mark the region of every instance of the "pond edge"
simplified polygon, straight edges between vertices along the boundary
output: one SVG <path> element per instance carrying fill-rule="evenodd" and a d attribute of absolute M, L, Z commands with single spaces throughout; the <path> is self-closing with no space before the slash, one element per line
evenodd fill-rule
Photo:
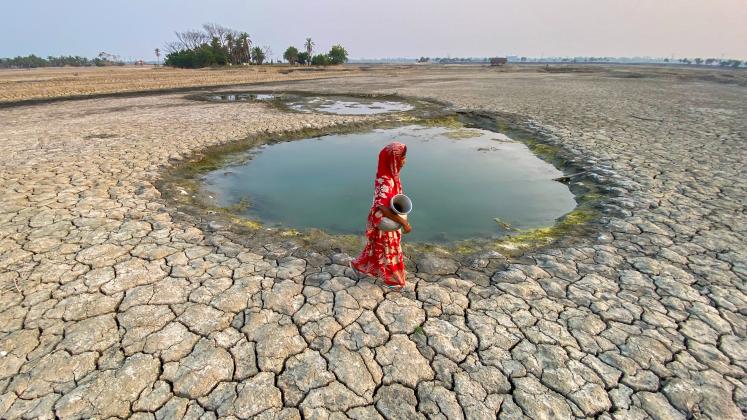
<path fill-rule="evenodd" d="M 333 134 L 343 134 L 408 125 L 434 125 L 483 129 L 504 134 L 526 145 L 537 156 L 554 166 L 566 175 L 577 174 L 585 170 L 579 159 L 529 119 L 520 115 L 472 110 L 455 110 L 447 103 L 393 95 L 330 94 L 284 91 L 279 93 L 321 96 L 342 96 L 396 100 L 419 104 L 414 110 L 366 116 L 364 121 L 322 128 L 313 128 L 284 132 L 252 134 L 242 138 L 194 151 L 186 159 L 170 162 L 171 166 L 164 168 L 155 184 L 165 201 L 177 210 L 180 217 L 189 219 L 209 231 L 217 231 L 231 235 L 232 239 L 256 248 L 268 242 L 299 242 L 306 248 L 319 252 L 330 251 L 356 253 L 362 247 L 364 239 L 361 235 L 330 234 L 318 229 L 299 230 L 263 227 L 262 223 L 234 215 L 230 208 L 210 207 L 196 200 L 197 180 L 200 174 L 216 169 L 227 163 L 226 158 L 232 154 L 263 145 Z M 582 174 L 571 179 L 568 185 L 577 203 L 576 208 L 558 219 L 552 226 L 521 231 L 499 240 L 482 240 L 474 239 L 452 242 L 447 244 L 403 243 L 404 252 L 413 255 L 434 254 L 451 258 L 462 258 L 477 254 L 496 251 L 507 258 L 519 258 L 526 253 L 556 244 L 560 241 L 575 242 L 592 235 L 602 215 L 602 208 L 607 195 L 606 190 L 594 177 Z M 249 100 L 238 103 L 259 102 L 287 111 L 271 100 L 253 101 Z M 242 92 L 247 94 L 270 93 L 266 92 Z M 213 94 L 237 94 L 221 91 Z M 192 95 L 189 99 L 199 99 Z"/>

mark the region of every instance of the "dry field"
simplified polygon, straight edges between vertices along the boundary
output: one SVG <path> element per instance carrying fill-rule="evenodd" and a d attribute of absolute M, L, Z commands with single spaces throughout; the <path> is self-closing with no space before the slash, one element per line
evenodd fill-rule
<path fill-rule="evenodd" d="M 81 97 L 122 93 L 169 91 L 193 88 L 222 86 L 357 76 L 373 76 L 394 79 L 401 77 L 419 78 L 426 74 L 430 77 L 442 75 L 450 79 L 454 73 L 471 73 L 478 78 L 491 77 L 509 77 L 520 74 L 555 75 L 593 78 L 598 76 L 626 79 L 651 79 L 708 82 L 747 87 L 747 71 L 743 70 L 698 67 L 595 65 L 556 64 L 548 66 L 536 64 L 512 65 L 497 68 L 480 65 L 349 65 L 333 67 L 292 67 L 285 65 L 240 67 L 221 69 L 202 69 L 198 70 L 128 66 L 124 67 L 88 68 L 49 68 L 0 70 L 0 105 L 21 101 L 37 101 L 58 98 Z"/>
<path fill-rule="evenodd" d="M 198 218 L 183 213 L 158 182 L 167 168 L 207 148 L 261 135 L 275 135 L 312 128 L 329 130 L 388 117 L 289 112 L 257 101 L 225 103 L 193 100 L 187 91 L 0 105 L 0 335 L 0 418 L 267 419 L 427 419 L 744 419 L 747 412 L 747 151 L 746 71 L 604 66 L 535 66 L 496 68 L 470 66 L 344 67 L 317 72 L 283 74 L 268 65 L 266 74 L 252 69 L 213 71 L 121 69 L 51 70 L 0 73 L 1 95 L 9 95 L 7 79 L 16 78 L 24 98 L 247 82 L 262 78 L 334 77 L 251 86 L 254 91 L 379 94 L 439 100 L 456 110 L 513 115 L 534 131 L 600 189 L 588 235 L 572 236 L 514 258 L 484 248 L 476 252 L 407 254 L 408 284 L 403 291 L 386 291 L 373 278 L 360 279 L 347 265 L 352 255 L 315 249 L 292 237 L 266 237 L 250 230 L 235 233 L 208 212 Z"/>
<path fill-rule="evenodd" d="M 57 68 L 0 70 L 0 103 L 77 96 L 176 89 L 190 87 L 199 87 L 322 78 L 334 76 L 360 74 L 360 68 L 353 66 L 318 68 L 293 67 L 285 66 L 242 67 L 233 69 L 203 69 L 197 70 L 128 66 L 126 67 L 86 68 Z"/>

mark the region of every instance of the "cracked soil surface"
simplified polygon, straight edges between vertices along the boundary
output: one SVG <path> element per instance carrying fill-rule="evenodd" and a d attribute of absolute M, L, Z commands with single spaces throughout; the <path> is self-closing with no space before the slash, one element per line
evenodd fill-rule
<path fill-rule="evenodd" d="M 511 259 L 491 250 L 469 255 L 427 255 L 411 260 L 407 289 L 388 293 L 370 278 L 358 280 L 347 266 L 349 254 L 316 252 L 287 238 L 260 243 L 180 216 L 154 185 L 165 168 L 203 148 L 262 133 L 337 126 L 370 118 L 283 112 L 260 103 L 213 103 L 184 99 L 184 93 L 65 101 L 0 109 L 0 300 L 0 417 L 5 418 L 323 418 L 504 418 L 741 419 L 747 410 L 747 252 L 746 179 L 747 87 L 693 80 L 580 74 L 500 73 L 484 69 L 421 69 L 375 72 L 363 77 L 272 85 L 265 89 L 398 94 L 444 101 L 457 108 L 511 113 L 524 117 L 606 189 L 592 235 L 564 240 Z"/>

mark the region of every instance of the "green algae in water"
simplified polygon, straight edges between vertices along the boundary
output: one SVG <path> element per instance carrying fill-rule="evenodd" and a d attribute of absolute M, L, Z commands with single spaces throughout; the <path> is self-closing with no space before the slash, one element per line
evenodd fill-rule
<path fill-rule="evenodd" d="M 591 221 L 595 215 L 595 211 L 588 208 L 578 208 L 563 216 L 554 226 L 526 230 L 510 236 L 495 244 L 498 249 L 512 249 L 519 250 L 548 245 L 562 236 L 571 232 L 575 229 L 587 222 Z"/>
<path fill-rule="evenodd" d="M 575 198 L 566 185 L 551 180 L 563 174 L 536 156 L 523 144 L 498 133 L 474 129 L 475 136 L 455 140 L 448 138 L 451 128 L 414 125 L 389 129 L 380 129 L 362 133 L 330 135 L 262 146 L 226 159 L 243 163 L 211 171 L 203 177 L 202 190 L 214 197 L 219 207 L 236 209 L 236 213 L 251 219 L 257 219 L 270 226 L 297 229 L 317 228 L 335 234 L 362 234 L 371 203 L 378 151 L 393 139 L 408 144 L 407 163 L 401 175 L 404 190 L 413 200 L 415 206 L 409 218 L 415 230 L 405 238 L 412 242 L 452 242 L 475 238 L 502 239 L 519 230 L 549 227 L 560 217 L 574 209 Z M 496 222 L 496 218 L 510 225 L 511 230 Z M 250 202 L 251 206 L 243 209 L 236 204 Z"/>

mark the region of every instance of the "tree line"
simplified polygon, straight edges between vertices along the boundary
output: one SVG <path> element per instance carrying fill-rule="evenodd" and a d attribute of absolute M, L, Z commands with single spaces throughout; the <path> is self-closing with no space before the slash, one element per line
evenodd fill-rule
<path fill-rule="evenodd" d="M 49 56 L 45 58 L 40 57 L 33 54 L 26 56 L 19 56 L 12 58 L 0 58 L 0 68 L 28 68 L 51 67 L 60 67 L 69 66 L 78 67 L 97 66 L 101 67 L 105 66 L 124 65 L 124 63 L 119 57 L 102 51 L 98 56 L 92 59 L 79 56 Z"/>
<path fill-rule="evenodd" d="M 716 64 L 722 67 L 731 67 L 738 68 L 743 64 L 743 60 L 731 59 L 726 59 L 706 58 L 708 59 L 696 58 L 692 59 L 686 58 L 682 58 L 677 60 L 677 62 L 688 65 L 695 63 L 697 65 L 706 65 L 711 66 Z M 670 61 L 669 59 L 665 59 L 666 63 Z"/>
<path fill-rule="evenodd" d="M 175 32 L 176 40 L 165 44 L 167 52 L 164 65 L 183 68 L 199 68 L 213 66 L 255 64 L 260 65 L 272 58 L 272 51 L 268 46 L 261 47 L 254 44 L 248 33 L 235 30 L 213 23 L 203 25 L 201 29 Z M 347 51 L 340 45 L 334 45 L 328 53 L 313 55 L 314 41 L 308 37 L 304 45 L 306 52 L 299 52 L 297 48 L 291 46 L 285 51 L 284 59 L 291 64 L 303 64 L 326 65 L 342 64 L 347 61 Z M 155 53 L 159 56 L 159 50 Z"/>
<path fill-rule="evenodd" d="M 198 68 L 217 65 L 238 64 L 251 63 L 262 64 L 271 52 L 267 46 L 263 48 L 253 45 L 248 33 L 238 31 L 215 24 L 204 24 L 202 28 L 197 30 L 189 30 L 175 33 L 177 40 L 166 44 L 167 53 L 164 65 L 183 68 Z"/>
<path fill-rule="evenodd" d="M 254 64 L 260 65 L 272 59 L 272 50 L 267 46 L 255 45 L 248 33 L 234 30 L 218 24 L 209 23 L 196 30 L 175 31 L 176 40 L 167 43 L 164 49 L 166 54 L 164 64 L 168 66 L 183 68 L 199 68 L 213 66 Z M 94 59 L 77 56 L 66 56 L 42 58 L 32 54 L 24 57 L 0 58 L 0 68 L 27 68 L 77 66 L 105 66 L 125 64 L 118 56 L 101 51 Z M 307 38 L 303 47 L 305 51 L 301 52 L 292 46 L 287 49 L 283 57 L 289 64 L 314 65 L 335 65 L 347 62 L 348 52 L 342 45 L 335 45 L 326 53 L 314 53 L 315 43 L 311 38 Z M 159 65 L 161 60 L 161 49 L 157 47 L 154 51 Z"/>
<path fill-rule="evenodd" d="M 345 63 L 348 59 L 348 52 L 343 46 L 338 44 L 331 47 L 330 51 L 325 54 L 318 54 L 314 55 L 313 51 L 315 44 L 311 38 L 307 38 L 304 44 L 305 51 L 300 52 L 295 46 L 289 46 L 284 53 L 283 57 L 289 64 L 293 65 L 297 64 L 304 65 L 336 65 Z"/>
<path fill-rule="evenodd" d="M 672 59 L 668 58 L 653 58 L 645 57 L 641 59 L 635 57 L 631 58 L 621 57 L 623 58 L 609 57 L 579 56 L 577 57 L 553 57 L 539 58 L 517 57 L 507 57 L 509 62 L 518 62 L 525 63 L 540 62 L 544 63 L 548 62 L 573 64 L 582 63 L 651 63 L 655 64 L 666 63 L 678 63 L 688 65 L 700 65 L 738 68 L 743 65 L 747 66 L 747 61 L 734 59 L 698 58 L 691 59 L 687 58 Z M 481 63 L 486 63 L 491 60 L 486 57 L 448 58 L 436 57 L 434 58 L 422 56 L 414 61 L 418 63 L 458 64 Z"/>

